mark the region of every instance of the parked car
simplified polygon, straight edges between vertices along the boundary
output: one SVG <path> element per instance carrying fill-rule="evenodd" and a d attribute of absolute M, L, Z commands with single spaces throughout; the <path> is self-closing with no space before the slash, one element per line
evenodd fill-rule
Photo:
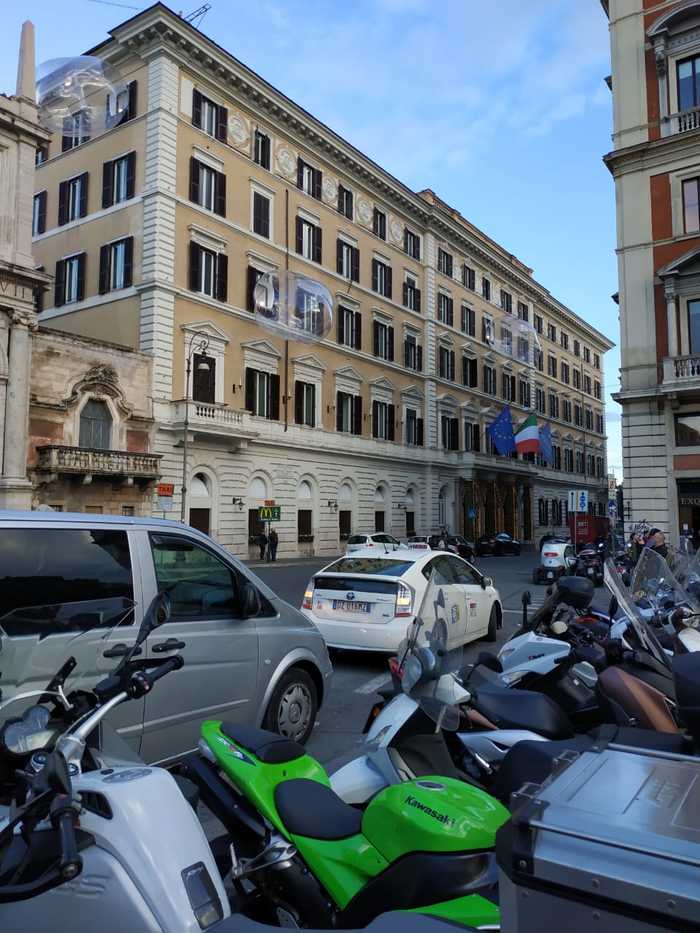
<path fill-rule="evenodd" d="M 376 549 L 359 551 L 335 561 L 316 573 L 308 583 L 301 609 L 321 632 L 329 647 L 382 652 L 396 652 L 410 622 L 420 605 L 432 573 L 436 572 L 442 582 L 447 602 L 447 618 L 451 620 L 450 633 L 454 646 L 483 637 L 494 642 L 503 617 L 501 600 L 491 578 L 483 575 L 473 566 L 456 555 L 406 547 L 388 554 L 377 553 Z"/>
<path fill-rule="evenodd" d="M 506 532 L 493 535 L 483 535 L 476 541 L 476 554 L 480 556 L 499 556 L 508 554 L 518 556 L 521 552 L 521 543 Z"/>
<path fill-rule="evenodd" d="M 572 573 L 576 561 L 573 544 L 567 538 L 555 538 L 549 535 L 548 539 L 542 547 L 540 555 L 540 564 L 533 570 L 533 582 L 536 584 L 556 581 L 560 576 Z"/>
<path fill-rule="evenodd" d="M 351 553 L 367 547 L 375 547 L 384 550 L 401 546 L 400 541 L 392 535 L 382 532 L 376 533 L 363 533 L 350 535 L 346 544 L 346 553 Z"/>
<path fill-rule="evenodd" d="M 461 535 L 449 535 L 447 541 L 448 550 L 452 550 L 467 561 L 473 560 L 475 553 L 475 546 L 473 542 L 470 542 Z"/>
<path fill-rule="evenodd" d="M 424 550 L 430 550 L 432 546 L 430 542 L 432 536 L 422 535 L 414 535 L 407 538 L 406 547 L 413 549 Z"/>
<path fill-rule="evenodd" d="M 144 646 L 144 657 L 181 654 L 186 663 L 176 677 L 166 678 L 145 699 L 120 705 L 110 715 L 110 722 L 147 762 L 171 761 L 196 748 L 202 719 L 213 718 L 268 728 L 303 742 L 308 738 L 328 688 L 332 669 L 324 640 L 305 615 L 282 600 L 238 560 L 204 534 L 176 522 L 105 515 L 0 511 L 0 685 L 3 700 L 19 692 L 42 689 L 71 654 L 76 660 L 75 674 L 66 686 L 89 688 L 114 668 L 115 660 L 133 643 L 145 609 L 160 590 L 168 591 L 172 608 L 169 621 L 154 631 Z M 134 611 L 115 627 L 114 602 Z"/>

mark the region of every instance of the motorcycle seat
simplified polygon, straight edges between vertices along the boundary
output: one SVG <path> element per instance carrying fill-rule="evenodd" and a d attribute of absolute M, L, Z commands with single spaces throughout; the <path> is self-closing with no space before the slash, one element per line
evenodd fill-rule
<path fill-rule="evenodd" d="M 291 779 L 280 783 L 275 787 L 274 798 L 276 809 L 286 829 L 292 834 L 320 840 L 336 840 L 346 838 L 360 833 L 363 815 L 361 811 L 344 802 L 330 787 L 317 781 L 306 779 Z"/>
<path fill-rule="evenodd" d="M 561 739 L 571 737 L 574 733 L 573 727 L 565 712 L 552 700 L 543 694 L 524 690 L 510 689 L 504 686 L 481 683 L 472 699 L 475 709 L 500 729 L 523 729 L 532 731 L 548 739 Z"/>
<path fill-rule="evenodd" d="M 221 722 L 220 731 L 238 745 L 255 755 L 259 760 L 267 764 L 279 764 L 291 761 L 299 758 L 306 754 L 304 748 L 296 742 L 272 732 L 251 726 L 235 724 L 230 722 Z"/>

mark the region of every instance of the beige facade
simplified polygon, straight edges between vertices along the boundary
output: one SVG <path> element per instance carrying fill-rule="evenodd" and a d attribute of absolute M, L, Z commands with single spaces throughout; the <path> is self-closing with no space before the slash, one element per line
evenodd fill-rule
<path fill-rule="evenodd" d="M 281 505 L 280 554 L 335 553 L 348 530 L 429 531 L 443 525 L 472 535 L 504 529 L 531 541 L 542 530 L 564 523 L 562 504 L 570 488 L 588 488 L 594 504 L 604 510 L 607 499 L 602 360 L 610 341 L 554 298 L 523 264 L 429 191 L 414 193 L 170 11 L 158 6 L 120 25 L 100 49 L 138 89 L 136 112 L 120 126 L 66 151 L 56 137 L 36 175 L 36 192 L 47 191 L 46 229 L 34 237 L 35 256 L 52 274 L 63 259 L 85 252 L 81 295 L 48 296 L 39 320 L 55 328 L 127 344 L 153 356 L 152 390 L 163 481 L 176 485 L 171 518 L 180 512 L 186 357 L 198 334 L 206 335 L 209 377 L 190 385 L 188 478 L 190 518 L 237 552 L 245 554 L 256 508 L 270 499 Z M 332 331 L 317 343 L 288 343 L 259 325 L 249 307 L 251 272 L 283 271 L 287 266 L 326 284 L 336 304 Z M 534 409 L 550 425 L 561 468 L 492 455 L 484 430 L 509 402 L 516 426 Z M 133 189 L 124 200 L 103 208 L 104 164 L 133 152 Z M 88 197 L 84 216 L 58 226 L 59 184 L 88 172 Z M 132 237 L 130 275 L 105 291 L 103 246 Z M 529 332 L 527 352 L 518 343 L 521 317 L 541 329 L 542 370 L 533 354 L 535 336 Z M 359 255 L 359 268 L 339 267 L 339 253 L 347 247 Z M 361 397 L 355 420 L 345 418 L 346 396 Z M 391 270 L 391 295 L 379 279 L 385 274 L 376 262 Z M 360 338 L 351 332 L 347 312 L 355 312 Z M 255 214 L 263 199 L 269 205 L 266 221 Z M 210 255 L 216 272 L 210 284 L 206 272 Z M 351 192 L 340 211 L 342 189 Z"/>
<path fill-rule="evenodd" d="M 621 402 L 626 529 L 645 519 L 677 538 L 681 532 L 692 532 L 700 541 L 700 433 L 693 429 L 700 407 L 700 331 L 697 326 L 700 297 L 700 221 L 694 206 L 700 170 L 700 99 L 694 99 L 693 78 L 695 63 L 700 64 L 700 1 L 612 0 L 604 5 L 610 21 L 614 125 L 613 150 L 604 158 L 615 180 L 616 189 L 621 346 Z"/>

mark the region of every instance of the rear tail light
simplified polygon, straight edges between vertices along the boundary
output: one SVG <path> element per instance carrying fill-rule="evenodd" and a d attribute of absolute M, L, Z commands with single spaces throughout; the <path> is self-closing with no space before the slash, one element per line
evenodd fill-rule
<path fill-rule="evenodd" d="M 309 610 L 312 608 L 312 604 L 314 591 L 314 578 L 311 578 L 308 583 L 305 591 L 303 600 L 302 604 L 302 608 Z"/>
<path fill-rule="evenodd" d="M 401 670 L 399 661 L 397 657 L 391 657 L 389 661 L 389 665 L 390 671 L 393 675 L 401 677 Z"/>
<path fill-rule="evenodd" d="M 395 610 L 395 617 L 408 617 L 412 615 L 413 605 L 413 594 L 409 587 L 401 583 L 398 583 Z"/>
<path fill-rule="evenodd" d="M 543 556 L 547 558 L 555 558 L 558 556 L 557 552 L 544 552 Z"/>

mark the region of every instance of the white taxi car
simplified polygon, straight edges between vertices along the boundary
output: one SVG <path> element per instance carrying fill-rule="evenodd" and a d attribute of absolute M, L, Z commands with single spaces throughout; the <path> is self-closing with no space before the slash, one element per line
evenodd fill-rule
<path fill-rule="evenodd" d="M 386 553 L 367 548 L 339 558 L 315 574 L 308 583 L 300 609 L 318 628 L 329 647 L 380 652 L 395 652 L 405 635 L 407 627 L 420 606 L 431 576 L 435 572 L 446 595 L 446 616 L 450 623 L 449 639 L 452 648 L 483 637 L 494 642 L 503 616 L 500 597 L 491 578 L 483 575 L 468 562 L 451 553 L 402 548 Z"/>

